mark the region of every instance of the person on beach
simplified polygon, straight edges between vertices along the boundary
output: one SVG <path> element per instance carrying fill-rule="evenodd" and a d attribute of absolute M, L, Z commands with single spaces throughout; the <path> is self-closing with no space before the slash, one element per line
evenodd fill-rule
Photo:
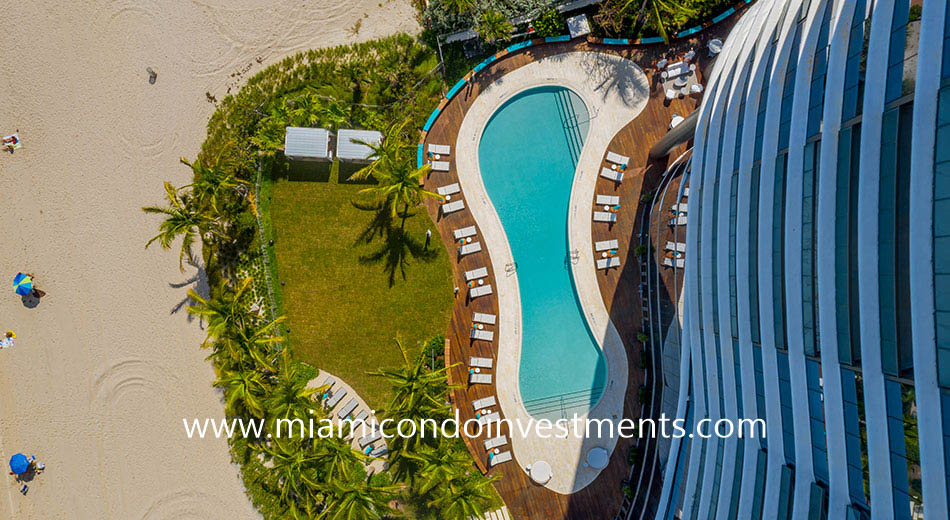
<path fill-rule="evenodd" d="M 18 136 L 18 130 L 13 134 L 2 138 L 2 148 L 4 151 L 8 151 L 12 154 L 14 150 L 21 147 L 20 140 Z"/>
<path fill-rule="evenodd" d="M 14 342 L 16 335 L 12 330 L 8 330 L 3 336 L 0 340 L 0 350 L 6 349 L 14 346 Z"/>

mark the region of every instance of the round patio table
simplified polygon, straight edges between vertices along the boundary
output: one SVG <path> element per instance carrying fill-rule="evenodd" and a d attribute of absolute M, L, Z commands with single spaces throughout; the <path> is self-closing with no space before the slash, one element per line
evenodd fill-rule
<path fill-rule="evenodd" d="M 534 463 L 531 467 L 529 471 L 530 476 L 533 481 L 539 484 L 545 484 L 552 478 L 553 474 L 550 466 L 547 462 L 542 460 Z"/>
<path fill-rule="evenodd" d="M 609 460 L 608 453 L 604 448 L 596 447 L 588 451 L 587 458 L 587 462 L 592 468 L 599 469 L 605 468 Z"/>

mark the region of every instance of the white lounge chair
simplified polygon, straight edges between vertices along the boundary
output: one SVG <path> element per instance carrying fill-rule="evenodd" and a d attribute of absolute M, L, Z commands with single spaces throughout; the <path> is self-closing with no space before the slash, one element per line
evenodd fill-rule
<path fill-rule="evenodd" d="M 327 376 L 320 386 L 321 387 L 325 387 L 323 397 L 329 397 L 331 394 L 330 390 L 335 383 L 335 380 L 331 377 Z"/>
<path fill-rule="evenodd" d="M 496 400 L 494 396 L 490 396 L 483 398 L 474 400 L 472 403 L 473 409 L 477 411 L 483 409 L 496 405 Z"/>
<path fill-rule="evenodd" d="M 612 152 L 608 151 L 606 158 L 607 161 L 615 164 L 620 165 L 626 166 L 629 161 L 629 157 L 625 156 Z"/>
<path fill-rule="evenodd" d="M 469 289 L 469 298 L 472 299 L 482 296 L 487 295 L 492 293 L 492 286 L 489 284 L 481 286 L 477 286 Z"/>
<path fill-rule="evenodd" d="M 498 454 L 492 455 L 489 460 L 489 466 L 492 467 L 499 464 L 510 461 L 512 458 L 511 451 L 506 451 Z"/>
<path fill-rule="evenodd" d="M 464 201 L 460 199 L 455 201 L 449 202 L 441 205 L 441 209 L 444 216 L 445 215 L 464 209 L 465 207 Z"/>
<path fill-rule="evenodd" d="M 465 277 L 466 281 L 470 281 L 479 279 L 487 277 L 488 273 L 487 268 L 482 267 L 476 269 L 465 272 Z"/>
<path fill-rule="evenodd" d="M 382 438 L 382 432 L 378 429 L 363 437 L 358 440 L 358 444 L 361 449 L 365 449 L 369 445 L 373 443 Z"/>
<path fill-rule="evenodd" d="M 471 384 L 491 384 L 492 378 L 491 374 L 481 373 L 476 373 L 472 372 L 474 373 L 470 373 L 469 382 Z"/>
<path fill-rule="evenodd" d="M 686 244 L 682 242 L 678 242 L 666 241 L 664 248 L 668 251 L 675 251 L 685 253 L 686 251 Z"/>
<path fill-rule="evenodd" d="M 670 219 L 669 226 L 682 226 L 687 224 L 687 215 L 680 215 Z"/>
<path fill-rule="evenodd" d="M 451 148 L 449 145 L 429 144 L 428 147 L 428 152 L 434 154 L 445 155 L 449 155 Z"/>
<path fill-rule="evenodd" d="M 688 204 L 684 202 L 672 205 L 670 209 L 671 212 L 686 213 L 688 212 Z"/>
<path fill-rule="evenodd" d="M 473 242 L 459 246 L 458 250 L 458 254 L 461 256 L 481 251 L 481 246 L 480 242 Z"/>
<path fill-rule="evenodd" d="M 593 214 L 593 221 L 598 222 L 605 222 L 612 223 L 617 221 L 617 213 L 596 211 Z"/>
<path fill-rule="evenodd" d="M 493 325 L 496 323 L 496 314 L 480 313 L 477 312 L 473 314 L 473 321 L 475 322 Z"/>
<path fill-rule="evenodd" d="M 473 328 L 470 334 L 470 338 L 474 340 L 492 341 L 494 332 L 480 329 Z"/>
<path fill-rule="evenodd" d="M 490 451 L 496 448 L 504 446 L 508 443 L 507 437 L 504 435 L 500 435 L 493 438 L 484 441 L 484 446 L 486 451 Z"/>
<path fill-rule="evenodd" d="M 356 424 L 359 424 L 364 422 L 368 419 L 369 415 L 368 414 L 365 410 L 361 410 L 352 421 Z"/>
<path fill-rule="evenodd" d="M 688 197 L 689 195 L 689 188 L 688 186 L 683 188 L 683 197 Z"/>
<path fill-rule="evenodd" d="M 619 248 L 617 239 L 612 239 L 614 240 L 600 241 L 595 243 L 595 251 L 599 252 Z"/>
<path fill-rule="evenodd" d="M 338 413 L 338 417 L 341 419 L 345 418 L 351 414 L 355 409 L 359 405 L 355 398 L 353 398 L 343 407 L 342 407 Z"/>
<path fill-rule="evenodd" d="M 334 393 L 329 399 L 326 403 L 326 407 L 331 409 L 337 405 L 343 398 L 347 393 L 346 389 L 340 389 Z"/>
<path fill-rule="evenodd" d="M 596 197 L 596 205 L 615 205 L 620 204 L 620 196 L 603 195 L 599 194 Z"/>
<path fill-rule="evenodd" d="M 434 171 L 440 171 L 444 172 L 449 171 L 449 161 L 431 161 L 431 169 Z"/>
<path fill-rule="evenodd" d="M 444 196 L 451 195 L 460 192 L 460 187 L 458 183 L 454 183 L 449 185 L 448 185 L 437 188 L 437 194 Z"/>
<path fill-rule="evenodd" d="M 619 257 L 608 257 L 608 258 L 597 259 L 597 269 L 606 269 L 614 267 L 618 267 L 621 265 L 621 261 Z"/>
<path fill-rule="evenodd" d="M 601 171 L 600 176 L 613 181 L 618 182 L 622 182 L 624 172 L 619 170 L 614 170 L 610 168 L 604 167 Z"/>
<path fill-rule="evenodd" d="M 469 367 L 488 368 L 492 368 L 493 364 L 493 358 L 478 357 L 472 356 L 469 361 Z M 490 406 L 489 404 L 485 407 Z"/>
<path fill-rule="evenodd" d="M 473 236 L 477 234 L 476 227 L 474 226 L 469 226 L 464 228 L 456 229 L 453 232 L 455 239 L 459 240 Z"/>
<path fill-rule="evenodd" d="M 664 258 L 663 265 L 667 267 L 672 267 L 681 268 L 685 268 L 685 258 L 675 258 L 675 265 L 672 259 L 668 258 Z"/>
<path fill-rule="evenodd" d="M 369 455 L 372 457 L 378 458 L 384 456 L 388 453 L 388 447 L 384 445 L 376 448 L 371 451 Z"/>
<path fill-rule="evenodd" d="M 481 416 L 478 420 L 481 425 L 486 425 L 494 423 L 500 421 L 500 414 L 497 412 L 493 412 L 488 414 Z"/>

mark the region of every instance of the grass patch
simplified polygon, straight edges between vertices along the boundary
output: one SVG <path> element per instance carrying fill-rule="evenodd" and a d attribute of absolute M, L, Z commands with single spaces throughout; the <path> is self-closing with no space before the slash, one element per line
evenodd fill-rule
<path fill-rule="evenodd" d="M 412 210 L 405 223 L 405 235 L 385 240 L 387 219 L 368 207 L 370 202 L 360 191 L 365 185 L 341 182 L 336 162 L 328 175 L 320 175 L 320 169 L 329 165 L 315 165 L 313 177 L 294 171 L 270 182 L 269 215 L 274 234 L 277 272 L 281 283 L 283 313 L 287 315 L 288 342 L 296 359 L 330 371 L 347 381 L 372 406 L 378 408 L 386 402 L 389 387 L 384 379 L 368 375 L 369 370 L 402 365 L 402 359 L 394 340 L 397 336 L 416 355 L 427 338 L 444 333 L 448 324 L 453 297 L 452 279 L 447 253 L 438 240 L 434 240 L 428 250 L 424 249 L 425 231 L 436 228 L 423 208 Z M 399 222 L 397 218 L 390 232 L 399 233 Z M 298 178 L 318 178 L 322 181 L 302 181 Z"/>

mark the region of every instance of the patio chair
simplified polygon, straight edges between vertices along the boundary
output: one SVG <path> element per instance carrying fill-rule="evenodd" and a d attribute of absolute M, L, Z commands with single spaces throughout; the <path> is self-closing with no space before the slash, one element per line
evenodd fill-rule
<path fill-rule="evenodd" d="M 629 157 L 625 156 L 609 151 L 607 152 L 606 158 L 607 162 L 613 163 L 618 165 L 625 166 L 629 163 Z"/>
<path fill-rule="evenodd" d="M 358 440 L 358 444 L 362 450 L 364 449 L 378 440 L 382 437 L 382 432 L 378 429 L 363 437 Z"/>
<path fill-rule="evenodd" d="M 493 325 L 496 323 L 496 314 L 481 313 L 475 312 L 473 315 L 473 321 L 475 322 Z"/>
<path fill-rule="evenodd" d="M 431 167 L 432 171 L 436 171 L 445 172 L 449 171 L 449 161 L 431 161 Z"/>
<path fill-rule="evenodd" d="M 482 416 L 477 420 L 482 426 L 492 424 L 500 420 L 500 414 L 497 412 L 493 412 Z"/>
<path fill-rule="evenodd" d="M 334 408 L 343 398 L 347 393 L 346 389 L 340 389 L 332 395 L 327 402 L 326 405 L 327 408 L 330 409 Z"/>
<path fill-rule="evenodd" d="M 469 384 L 491 384 L 492 380 L 491 374 L 483 373 L 478 373 L 472 372 L 469 376 Z"/>
<path fill-rule="evenodd" d="M 609 212 L 595 211 L 593 214 L 593 221 L 598 222 L 602 222 L 613 223 L 617 221 L 617 214 Z"/>
<path fill-rule="evenodd" d="M 489 466 L 492 467 L 499 464 L 512 460 L 512 456 L 510 451 L 506 451 L 498 454 L 491 455 L 489 459 Z"/>
<path fill-rule="evenodd" d="M 454 183 L 449 185 L 448 185 L 437 188 L 437 194 L 444 196 L 451 195 L 460 192 L 460 187 L 458 183 Z"/>
<path fill-rule="evenodd" d="M 686 251 L 686 244 L 682 242 L 678 242 L 666 241 L 664 249 L 668 251 L 675 251 L 685 253 Z"/>
<path fill-rule="evenodd" d="M 479 357 L 471 356 L 469 362 L 469 367 L 488 368 L 492 368 L 493 364 L 493 358 Z M 490 406 L 489 404 L 485 407 Z"/>
<path fill-rule="evenodd" d="M 446 215 L 464 209 L 465 207 L 464 201 L 462 199 L 450 202 L 441 205 L 441 210 L 443 215 Z"/>
<path fill-rule="evenodd" d="M 619 257 L 608 257 L 608 258 L 597 259 L 597 269 L 601 270 L 610 268 L 614 267 L 618 267 L 621 265 L 621 261 Z"/>
<path fill-rule="evenodd" d="M 355 398 L 351 398 L 346 405 L 341 408 L 338 413 L 338 417 L 341 419 L 345 418 L 351 414 L 359 404 Z"/>
<path fill-rule="evenodd" d="M 465 272 L 465 277 L 466 281 L 471 281 L 476 280 L 487 277 L 488 273 L 487 268 L 482 267 L 476 269 Z"/>
<path fill-rule="evenodd" d="M 450 155 L 451 148 L 449 145 L 429 144 L 428 147 L 428 152 L 432 154 L 446 155 Z"/>
<path fill-rule="evenodd" d="M 620 196 L 603 195 L 599 194 L 596 197 L 596 205 L 607 205 L 611 206 L 620 204 Z"/>
<path fill-rule="evenodd" d="M 492 287 L 490 284 L 486 284 L 486 285 L 474 287 L 469 290 L 469 298 L 472 299 L 482 296 L 487 295 L 492 293 Z"/>
<path fill-rule="evenodd" d="M 601 241 L 595 243 L 595 251 L 600 252 L 618 248 L 618 240 L 612 239 L 613 240 Z"/>
<path fill-rule="evenodd" d="M 671 206 L 670 211 L 673 212 L 684 214 L 688 212 L 688 204 L 684 202 L 676 204 Z"/>
<path fill-rule="evenodd" d="M 667 258 L 663 258 L 663 265 L 667 267 L 672 267 L 681 268 L 685 268 L 685 258 L 676 258 L 674 263 L 673 259 Z"/>
<path fill-rule="evenodd" d="M 453 232 L 455 239 L 459 240 L 473 236 L 477 234 L 476 227 L 474 226 L 469 226 L 464 228 L 456 229 Z"/>
<path fill-rule="evenodd" d="M 469 254 L 475 253 L 481 251 L 481 246 L 480 242 L 473 242 L 458 247 L 458 252 L 459 256 L 463 256 Z"/>
<path fill-rule="evenodd" d="M 486 451 L 490 451 L 496 448 L 504 446 L 508 443 L 507 437 L 504 435 L 500 435 L 493 438 L 484 441 L 484 446 Z"/>
<path fill-rule="evenodd" d="M 496 400 L 494 396 L 490 396 L 484 398 L 473 400 L 472 403 L 473 409 L 477 411 L 483 409 L 496 405 Z"/>
<path fill-rule="evenodd" d="M 615 182 L 622 182 L 624 171 L 615 170 L 608 168 L 604 167 L 601 171 L 600 176 Z"/>
<path fill-rule="evenodd" d="M 387 446 L 383 445 L 376 448 L 371 451 L 369 455 L 376 458 L 382 457 L 389 453 Z"/>
<path fill-rule="evenodd" d="M 682 226 L 687 224 L 687 215 L 684 214 L 670 219 L 669 226 Z"/>
<path fill-rule="evenodd" d="M 470 334 L 470 338 L 474 340 L 492 341 L 494 332 L 480 329 L 473 328 Z"/>

